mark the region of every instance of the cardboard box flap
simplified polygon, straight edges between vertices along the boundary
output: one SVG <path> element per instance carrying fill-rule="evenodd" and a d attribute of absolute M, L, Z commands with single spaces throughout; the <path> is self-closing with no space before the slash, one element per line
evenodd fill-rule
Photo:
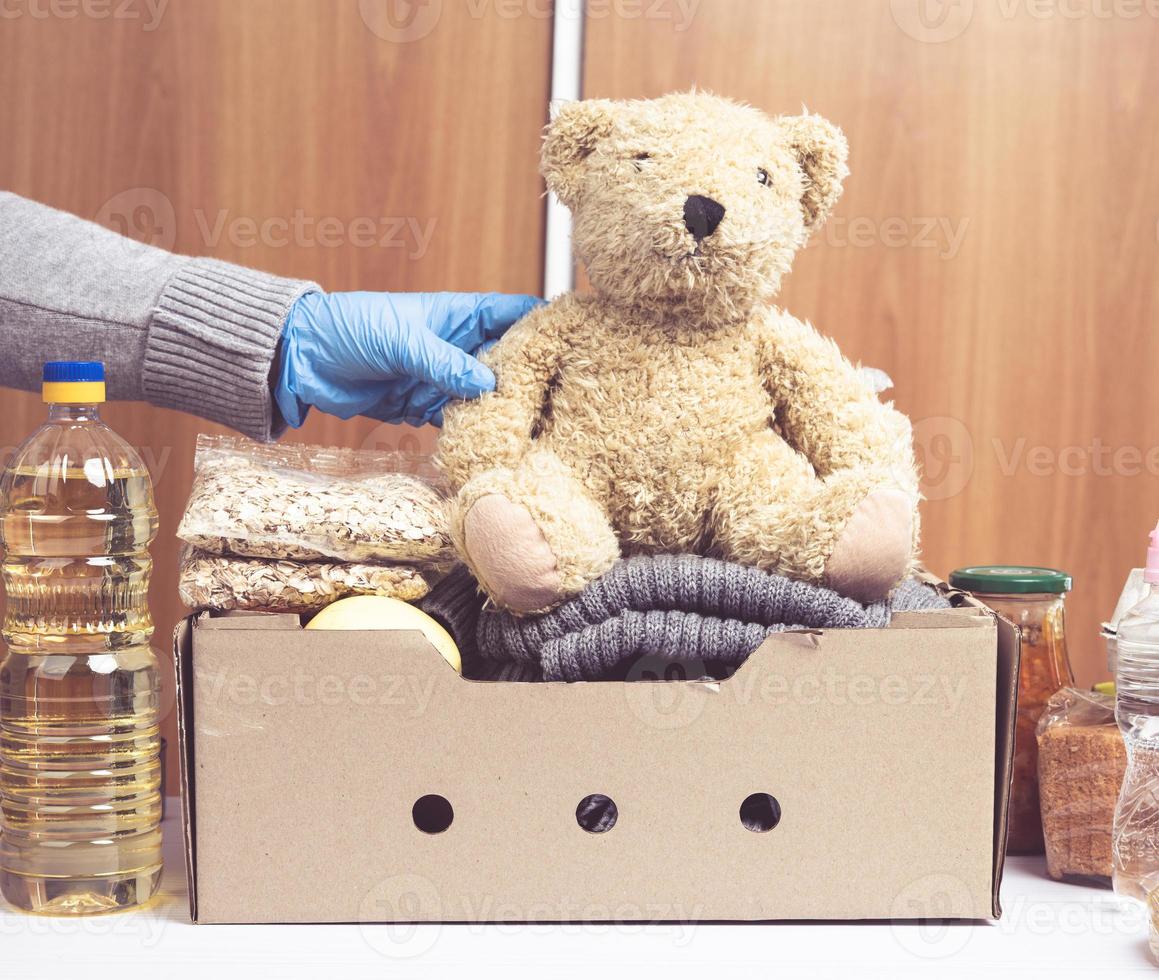
<path fill-rule="evenodd" d="M 1013 776 L 1013 762 L 1021 648 L 1021 631 L 1016 625 L 996 613 L 992 613 L 997 626 L 997 651 L 995 765 L 994 863 L 993 914 L 996 919 L 1001 917 L 1000 888 L 1004 865 L 1011 784 Z"/>
<path fill-rule="evenodd" d="M 212 614 L 206 611 L 196 615 L 197 629 L 234 630 L 270 630 L 297 629 L 301 627 L 299 614 L 244 611 L 235 611 L 223 614 Z"/>
<path fill-rule="evenodd" d="M 195 923 L 198 917 L 196 880 L 195 777 L 193 766 L 193 690 L 191 666 L 193 621 L 194 617 L 190 616 L 178 622 L 174 629 L 173 638 L 176 684 L 176 703 L 178 707 L 179 766 L 183 839 L 191 918 Z"/>
<path fill-rule="evenodd" d="M 967 605 L 947 609 L 910 611 L 900 611 L 893 614 L 888 628 L 909 630 L 984 627 L 988 626 L 989 610 L 981 609 Z"/>

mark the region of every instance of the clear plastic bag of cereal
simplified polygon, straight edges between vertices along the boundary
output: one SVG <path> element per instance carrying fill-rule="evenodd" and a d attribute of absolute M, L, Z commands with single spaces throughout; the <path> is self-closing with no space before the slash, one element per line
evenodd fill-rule
<path fill-rule="evenodd" d="M 240 437 L 202 436 L 198 438 L 193 486 L 177 537 L 206 553 L 260 558 L 444 564 L 453 559 L 444 486 L 431 458 L 420 454 L 390 453 L 290 444 L 262 444 Z"/>
<path fill-rule="evenodd" d="M 1109 884 L 1112 867 L 1112 827 L 1117 798 L 1126 768 L 1125 746 L 1115 721 L 1113 696 L 1067 687 L 1053 694 L 1039 719 L 1037 729 L 1039 795 L 1048 871 L 1053 879 L 1094 878 Z"/>

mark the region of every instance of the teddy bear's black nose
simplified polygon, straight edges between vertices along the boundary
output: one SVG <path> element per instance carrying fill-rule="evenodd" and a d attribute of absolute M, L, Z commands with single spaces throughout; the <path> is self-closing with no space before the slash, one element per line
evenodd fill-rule
<path fill-rule="evenodd" d="M 684 207 L 684 221 L 687 229 L 694 237 L 698 243 L 713 233 L 719 225 L 725 214 L 725 208 L 715 200 L 699 195 L 694 195 L 687 198 Z"/>

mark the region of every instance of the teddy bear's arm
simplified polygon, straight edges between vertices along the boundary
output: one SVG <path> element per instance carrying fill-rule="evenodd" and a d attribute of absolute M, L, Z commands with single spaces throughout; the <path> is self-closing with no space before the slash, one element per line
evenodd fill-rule
<path fill-rule="evenodd" d="M 834 341 L 821 336 L 813 327 L 779 311 L 770 311 L 758 335 L 765 381 L 776 408 L 777 418 L 786 440 L 809 460 L 818 476 L 823 477 L 840 470 L 856 468 L 890 469 L 901 483 L 916 490 L 917 481 L 909 420 L 889 404 L 883 404 L 855 367 L 843 356 Z"/>
<path fill-rule="evenodd" d="M 564 330 L 570 318 L 567 314 L 567 304 L 562 300 L 534 310 L 512 328 L 482 359 L 496 374 L 496 390 L 474 401 L 456 403 L 446 408 L 438 446 L 439 461 L 456 491 L 474 475 L 500 467 L 515 467 L 531 446 L 533 435 L 544 411 L 550 388 L 566 346 Z"/>

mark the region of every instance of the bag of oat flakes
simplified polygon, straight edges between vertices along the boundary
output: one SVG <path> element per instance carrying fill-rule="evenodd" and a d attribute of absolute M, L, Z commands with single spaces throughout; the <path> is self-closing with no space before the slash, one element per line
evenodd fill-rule
<path fill-rule="evenodd" d="M 329 559 L 353 562 L 396 562 L 440 564 L 453 560 L 444 493 L 437 471 L 428 457 L 415 454 L 387 453 L 291 444 L 263 444 L 236 436 L 198 436 L 193 487 L 177 535 L 184 542 L 211 554 L 306 561 Z"/>
<path fill-rule="evenodd" d="M 222 611 L 245 610 L 300 613 L 316 612 L 338 599 L 356 595 L 380 595 L 415 603 L 429 592 L 429 582 L 420 570 L 410 565 L 323 561 L 298 561 L 214 555 L 186 545 L 180 559 L 178 587 L 181 601 L 190 608 Z"/>

